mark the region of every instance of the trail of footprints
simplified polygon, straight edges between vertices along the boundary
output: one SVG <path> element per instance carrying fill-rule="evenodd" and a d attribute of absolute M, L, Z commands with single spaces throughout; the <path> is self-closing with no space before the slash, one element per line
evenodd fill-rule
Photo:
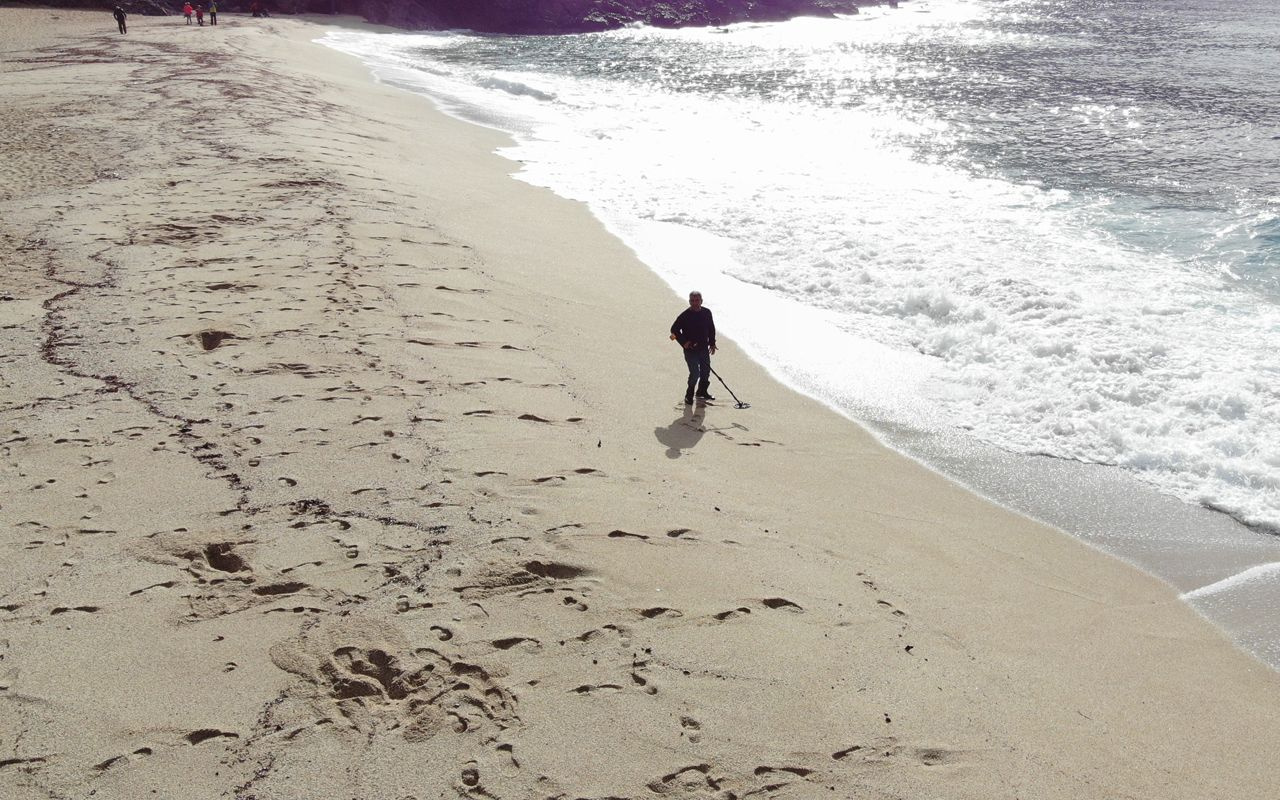
<path fill-rule="evenodd" d="M 648 647 L 646 630 L 675 625 L 738 625 L 752 615 L 806 613 L 800 602 L 761 596 L 726 609 L 615 608 L 610 592 L 590 570 L 559 560 L 556 545 L 563 536 L 600 535 L 623 546 L 701 546 L 710 534 L 679 526 L 656 531 L 590 530 L 569 522 L 537 534 L 493 523 L 492 550 L 480 557 L 451 541 L 437 515 L 483 539 L 483 508 L 463 520 L 463 502 L 444 492 L 445 472 L 428 468 L 432 482 L 422 484 L 421 451 L 405 456 L 406 425 L 520 424 L 528 429 L 582 430 L 584 417 L 506 409 L 489 398 L 455 414 L 431 407 L 433 392 L 484 391 L 519 381 L 512 377 L 404 376 L 387 352 L 433 353 L 429 358 L 463 358 L 470 350 L 508 351 L 511 358 L 537 358 L 526 337 L 507 341 L 492 334 L 491 290 L 476 265 L 461 258 L 434 268 L 451 274 L 426 283 L 399 281 L 395 288 L 434 292 L 457 313 L 431 308 L 434 328 L 418 327 L 422 308 L 406 311 L 397 334 L 380 338 L 361 332 L 369 315 L 387 307 L 389 289 L 360 278 L 385 252 L 357 251 L 350 221 L 325 210 L 324 196 L 344 188 L 332 174 L 300 160 L 233 155 L 253 164 L 243 200 L 273 213 L 315 223 L 314 238 L 274 264 L 216 255 L 216 247 L 243 249 L 234 232 L 268 219 L 223 208 L 211 214 L 218 227 L 126 218 L 131 243 L 180 255 L 165 259 L 148 285 L 131 288 L 155 299 L 151 316 L 125 326 L 87 316 L 85 326 L 111 331 L 117 348 L 147 346 L 191 387 L 185 391 L 166 389 L 150 402 L 159 413 L 155 425 L 113 430 L 121 440 L 141 441 L 158 434 L 166 441 L 154 446 L 189 453 L 221 476 L 233 476 L 242 499 L 217 532 L 180 529 L 149 535 L 132 547 L 142 560 L 172 567 L 173 577 L 126 589 L 125 601 L 143 603 L 174 593 L 187 602 L 184 625 L 242 613 L 297 615 L 297 635 L 271 648 L 271 660 L 296 679 L 250 731 L 212 729 L 149 735 L 91 765 L 98 774 L 117 771 L 180 747 L 230 748 L 270 774 L 269 760 L 258 760 L 280 740 L 316 735 L 396 735 L 413 744 L 444 736 L 475 737 L 477 757 L 456 765 L 458 795 L 494 796 L 484 788 L 491 765 L 521 769 L 517 746 L 504 737 L 522 726 L 520 692 L 540 688 L 507 673 L 510 664 L 569 649 L 605 678 L 563 687 L 571 702 L 597 702 L 617 693 L 664 698 L 683 672 Z M 342 490 L 319 494 L 303 475 L 274 467 L 300 451 L 287 443 L 296 439 L 311 448 L 329 448 L 339 427 L 368 436 L 341 457 L 387 459 L 419 479 L 415 485 L 440 493 L 396 502 L 390 481 L 360 484 L 361 479 L 334 479 Z M 743 797 L 802 781 L 818 782 L 830 765 L 760 764 L 747 775 L 724 776 L 712 763 L 688 763 L 656 776 L 636 796 Z M 887 738 L 843 745 L 830 754 L 831 765 L 913 759 L 924 765 L 950 763 L 957 755 Z M 257 558 L 274 537 L 301 535 L 315 528 L 329 535 L 323 557 L 269 569 Z M 510 476 L 507 470 L 476 470 L 473 475 L 543 488 L 610 477 L 588 465 L 548 473 Z M 542 627 L 488 633 L 486 604 L 510 595 Z M 308 575 L 353 571 L 367 579 L 361 594 L 323 588 Z M 694 714 L 680 714 L 673 734 L 698 747 L 711 736 Z M 397 550 L 389 542 L 354 534 L 376 525 L 389 541 L 398 530 L 417 538 L 413 549 Z M 95 615 L 104 607 L 90 602 L 47 605 L 49 616 Z M 102 342 L 62 342 L 60 359 L 90 363 L 89 348 Z M 372 399 L 399 392 L 396 423 L 389 413 L 369 410 Z M 98 485 L 115 479 L 107 461 L 85 461 Z M 147 374 L 117 376 L 114 389 L 131 381 L 139 398 L 146 395 Z M 306 357 L 272 351 L 283 342 L 307 342 Z M 442 252 L 468 248 L 433 239 L 412 244 Z M 31 547 L 53 545 L 33 519 Z M 181 320 L 180 331 L 163 339 L 146 335 Z M 92 448 L 99 444 L 74 435 L 58 444 Z M 264 398 L 253 394 L 260 384 L 286 388 Z M 350 474 L 383 474 L 391 467 L 351 468 Z M 391 267 L 421 273 L 422 264 L 392 261 Z M 0 611 L 28 613 L 27 603 L 6 603 Z M 901 619 L 906 613 L 877 598 L 878 607 Z M 400 198 L 377 197 L 394 217 Z M 274 298 L 268 310 L 255 306 L 265 294 Z M 527 386 L 563 391 L 555 381 Z M 85 525 L 77 536 L 103 532 Z"/>
<path fill-rule="evenodd" d="M 658 696 L 663 686 L 654 673 L 674 669 L 635 641 L 639 633 L 632 625 L 608 623 L 553 642 L 537 635 L 515 634 L 487 639 L 488 652 L 465 658 L 462 648 L 476 649 L 477 642 L 458 642 L 450 625 L 432 624 L 436 643 L 412 642 L 397 627 L 377 617 L 346 621 L 334 617 L 271 651 L 274 662 L 303 681 L 285 703 L 327 701 L 333 712 L 287 732 L 289 736 L 331 725 L 365 735 L 393 731 L 411 743 L 442 735 L 477 735 L 518 767 L 514 746 L 502 736 L 521 725 L 519 690 L 490 665 L 503 663 L 514 654 L 536 657 L 548 648 L 576 650 L 604 670 L 616 672 L 620 679 L 576 684 L 564 690 L 573 697 L 596 698 L 629 691 Z M 545 597 L 569 610 L 589 594 L 593 574 L 583 568 L 545 558 L 518 562 L 498 560 L 470 571 L 456 568 L 445 571 L 458 602 L 444 604 L 456 611 L 458 603 L 469 603 L 482 614 L 485 601 L 512 593 L 523 599 Z M 777 789 L 794 781 L 831 780 L 830 767 L 786 763 L 760 765 L 748 776 L 721 777 L 710 764 L 691 765 L 654 778 L 646 788 L 670 796 L 695 796 L 704 789 L 732 786 L 749 791 Z M 832 750 L 831 763 L 871 764 L 894 759 L 913 759 L 926 766 L 952 763 L 959 757 L 945 750 L 903 746 L 889 736 Z M 701 615 L 661 606 L 634 610 L 636 624 L 673 623 L 685 618 L 722 623 L 750 613 L 805 613 L 802 605 L 784 597 L 765 597 L 728 610 Z M 679 718 L 679 736 L 695 746 L 706 737 L 701 722 L 687 713 Z M 483 787 L 485 764 L 472 760 L 459 773 L 464 784 Z M 202 551 L 229 570 L 239 566 L 232 552 L 217 548 Z"/>
<path fill-rule="evenodd" d="M 126 753 L 108 756 L 92 766 L 94 773 L 101 773 L 126 767 L 161 752 L 187 746 L 199 746 L 208 742 L 229 741 L 240 739 L 240 734 L 213 728 L 200 728 L 184 734 L 166 733 L 153 733 L 145 738 L 145 743 Z"/>
<path fill-rule="evenodd" d="M 313 594 L 307 582 L 288 578 L 291 570 L 324 562 L 306 562 L 265 574 L 253 566 L 253 537 L 213 537 L 178 531 L 152 536 L 142 548 L 143 557 L 173 565 L 186 575 L 186 581 L 169 580 L 135 588 L 129 596 L 176 589 L 190 591 L 191 620 L 208 619 L 260 605 L 266 613 L 301 613 L 321 620 L 310 631 L 272 651 L 273 661 L 302 681 L 284 702 L 329 702 L 333 712 L 283 733 L 293 738 L 328 727 L 365 735 L 391 731 L 413 743 L 441 735 L 478 735 L 492 743 L 521 724 L 518 691 L 488 664 L 518 654 L 535 656 L 549 648 L 576 648 L 619 679 L 577 684 L 565 690 L 572 696 L 595 699 L 626 691 L 655 696 L 663 691 L 660 673 L 675 669 L 635 642 L 637 624 L 727 624 L 756 613 L 804 614 L 803 605 L 784 597 L 764 597 L 721 611 L 703 612 L 659 606 L 634 609 L 634 624 L 604 624 L 555 642 L 538 635 L 516 633 L 487 640 L 491 655 L 477 659 L 462 656 L 453 623 L 430 625 L 433 645 L 421 640 L 411 643 L 394 627 L 375 619 L 349 623 L 333 616 L 329 602 L 279 605 L 281 598 Z M 591 595 L 600 589 L 589 570 L 541 556 L 517 561 L 497 558 L 481 569 L 435 572 L 436 587 L 442 573 L 455 600 L 443 606 L 456 611 L 459 603 L 470 603 L 482 613 L 485 600 L 512 593 L 524 602 L 538 597 L 570 614 L 589 611 Z M 832 779 L 829 768 L 807 764 L 761 764 L 748 776 L 721 776 L 711 764 L 693 764 L 654 778 L 646 788 L 669 797 L 695 797 L 705 790 L 774 791 L 794 781 L 820 783 Z M 963 754 L 900 743 L 891 736 L 832 748 L 832 764 L 872 765 L 896 761 L 935 767 L 961 762 Z M 167 748 L 222 742 L 250 751 L 267 740 L 272 716 L 268 711 L 266 726 L 251 732 L 198 729 L 175 739 L 150 741 L 128 752 L 103 758 L 93 769 L 102 772 L 124 768 Z M 297 502 L 292 510 L 299 523 L 329 525 L 343 521 L 333 509 L 318 501 Z M 679 736 L 695 746 L 706 738 L 700 721 L 685 714 L 679 720 Z M 477 762 L 464 766 L 459 781 L 472 789 L 483 789 L 485 766 Z M 881 597 L 874 579 L 861 576 L 877 607 L 900 620 L 906 614 Z M 700 540 L 690 528 L 674 528 L 656 536 L 672 543 Z M 363 568 L 403 573 L 413 562 L 401 561 L 392 565 L 370 563 Z M 433 604 L 411 603 L 402 595 L 396 611 L 431 610 Z M 496 545 L 528 545 L 530 536 L 495 537 Z M 513 744 L 506 742 L 491 747 L 518 766 Z M 94 612 L 96 607 L 58 607 L 51 613 Z M 444 553 L 423 560 L 429 575 Z M 615 530 L 605 536 L 635 540 L 637 535 Z M 582 530 L 582 526 L 571 523 L 546 532 Z M 581 468 L 577 474 L 595 475 L 595 468 Z"/>

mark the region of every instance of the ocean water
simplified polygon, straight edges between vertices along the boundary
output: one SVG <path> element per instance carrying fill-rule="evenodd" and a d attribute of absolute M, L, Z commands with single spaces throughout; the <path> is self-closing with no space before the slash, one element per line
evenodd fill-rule
<path fill-rule="evenodd" d="M 570 37 L 481 36 L 464 32 L 410 34 L 332 33 L 324 43 L 363 58 L 382 80 L 431 96 L 451 113 L 510 132 L 516 143 L 503 154 L 522 163 L 518 177 L 585 203 L 680 294 L 699 287 L 726 333 L 779 378 L 859 419 L 897 428 L 962 436 L 1002 452 L 1099 465 L 1184 503 L 1226 513 L 1253 535 L 1280 533 L 1280 15 L 1270 0 L 905 0 L 899 9 L 868 8 L 856 16 L 688 30 L 631 29 Z M 1204 587 L 1189 587 L 1188 600 L 1219 595 L 1214 587 L 1277 588 L 1280 564 L 1255 564 Z"/>

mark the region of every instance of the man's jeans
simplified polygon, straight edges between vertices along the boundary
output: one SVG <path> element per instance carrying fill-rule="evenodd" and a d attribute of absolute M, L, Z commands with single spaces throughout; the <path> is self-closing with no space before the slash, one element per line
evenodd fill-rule
<path fill-rule="evenodd" d="M 710 353 L 707 347 L 684 350 L 684 355 L 689 371 L 688 386 L 686 396 L 692 396 L 696 389 L 698 395 L 708 395 L 709 383 L 711 374 Z"/>

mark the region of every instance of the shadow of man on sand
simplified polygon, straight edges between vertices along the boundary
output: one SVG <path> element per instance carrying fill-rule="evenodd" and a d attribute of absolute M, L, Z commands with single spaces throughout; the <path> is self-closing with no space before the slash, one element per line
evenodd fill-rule
<path fill-rule="evenodd" d="M 655 428 L 655 435 L 659 442 L 668 448 L 666 454 L 668 458 L 675 459 L 680 457 L 684 450 L 689 450 L 696 446 L 706 432 L 703 424 L 706 408 L 700 404 L 686 407 L 683 413 L 668 426 Z"/>

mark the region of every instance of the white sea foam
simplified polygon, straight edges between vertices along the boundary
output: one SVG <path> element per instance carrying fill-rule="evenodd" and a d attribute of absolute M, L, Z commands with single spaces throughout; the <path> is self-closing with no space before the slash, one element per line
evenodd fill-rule
<path fill-rule="evenodd" d="M 1274 584 L 1280 582 L 1280 562 L 1257 565 L 1241 572 L 1196 590 L 1189 591 L 1182 594 L 1183 600 L 1203 600 L 1218 595 L 1222 595 L 1252 584 Z"/>
<path fill-rule="evenodd" d="M 1190 502 L 1224 510 L 1251 524 L 1280 529 L 1280 369 L 1280 309 L 1273 295 L 1239 284 L 1260 241 L 1276 236 L 1276 209 L 1247 205 L 1216 218 L 1213 236 L 1198 235 L 1207 213 L 1172 207 L 1125 207 L 1126 199 L 1054 189 L 932 155 L 1000 119 L 959 123 L 881 88 L 890 77 L 965 67 L 895 59 L 892 54 L 923 37 L 963 39 L 961 51 L 1014 46 L 1027 37 L 960 25 L 988 13 L 983 3 L 934 4 L 932 15 L 877 13 L 844 20 L 801 20 L 781 25 L 736 26 L 727 32 L 632 29 L 575 40 L 591 69 L 558 69 L 454 35 L 386 37 L 349 33 L 331 35 L 327 42 L 370 60 L 385 78 L 429 92 L 458 113 L 506 127 L 519 137 L 508 155 L 525 164 L 520 178 L 586 202 L 678 290 L 698 283 L 733 337 L 780 376 L 843 408 L 875 410 L 912 424 L 963 429 L 1001 448 L 1121 467 Z M 1151 121 L 1133 104 L 1028 99 L 1062 124 L 1062 146 L 1085 146 L 1081 131 L 1128 137 L 1139 146 Z M 436 51 L 484 45 L 484 59 L 435 59 Z M 1081 49 L 1080 38 L 1045 36 L 1044 48 Z M 625 67 L 637 55 L 650 59 L 640 68 Z"/>

